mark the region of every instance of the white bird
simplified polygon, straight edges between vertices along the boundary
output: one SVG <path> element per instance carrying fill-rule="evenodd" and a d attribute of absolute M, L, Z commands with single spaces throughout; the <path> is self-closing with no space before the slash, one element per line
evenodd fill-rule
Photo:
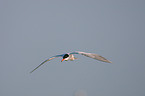
<path fill-rule="evenodd" d="M 79 58 L 75 58 L 73 54 L 79 54 L 92 58 L 103 62 L 112 63 L 112 62 L 101 56 L 97 54 L 91 53 L 82 52 L 78 51 L 76 51 L 74 52 L 68 53 L 54 56 L 50 57 L 52 58 L 47 59 L 44 61 L 38 66 L 33 70 L 29 73 L 32 73 L 34 71 L 46 62 L 58 57 L 62 57 L 63 59 L 62 58 L 61 62 L 65 60 L 66 61 L 71 60 L 72 61 L 76 59 L 77 59 Z"/>

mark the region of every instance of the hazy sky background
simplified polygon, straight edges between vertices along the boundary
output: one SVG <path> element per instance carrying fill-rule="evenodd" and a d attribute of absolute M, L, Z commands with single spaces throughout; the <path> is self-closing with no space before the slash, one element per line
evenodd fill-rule
<path fill-rule="evenodd" d="M 0 0 L 0 43 L 1 47 L 0 54 L 0 96 L 75 96 L 81 90 L 87 96 L 145 96 L 145 0 Z M 62 58 L 58 58 L 46 63 L 33 73 L 29 75 L 29 73 L 44 60 L 54 55 L 70 52 L 73 51 L 82 51 L 100 54 L 113 62 L 113 64 L 109 64 L 78 55 L 75 56 L 79 58 L 77 61 L 60 62 Z"/>

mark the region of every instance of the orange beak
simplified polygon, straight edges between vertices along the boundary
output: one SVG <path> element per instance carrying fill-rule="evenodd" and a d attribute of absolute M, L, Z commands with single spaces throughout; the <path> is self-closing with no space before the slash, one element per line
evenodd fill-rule
<path fill-rule="evenodd" d="M 65 60 L 66 59 L 62 59 L 61 62 Z"/>

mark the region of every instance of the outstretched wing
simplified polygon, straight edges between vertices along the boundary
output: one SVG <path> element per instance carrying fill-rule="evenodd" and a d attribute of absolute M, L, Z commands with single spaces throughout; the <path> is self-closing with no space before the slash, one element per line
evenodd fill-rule
<path fill-rule="evenodd" d="M 76 51 L 77 52 L 73 52 L 69 54 L 80 54 L 94 59 L 105 62 L 109 63 L 113 63 L 112 62 L 101 56 L 97 54 L 91 53 L 82 52 Z"/>
<path fill-rule="evenodd" d="M 29 73 L 32 73 L 34 71 L 46 62 L 51 60 L 57 57 L 60 57 L 64 55 L 57 55 L 55 56 L 54 56 L 44 61 L 38 66 Z"/>

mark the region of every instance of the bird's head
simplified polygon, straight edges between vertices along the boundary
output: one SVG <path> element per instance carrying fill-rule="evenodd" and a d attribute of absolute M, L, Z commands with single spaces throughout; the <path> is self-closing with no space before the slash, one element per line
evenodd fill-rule
<path fill-rule="evenodd" d="M 63 56 L 63 60 L 62 58 L 61 62 L 65 60 L 67 61 L 69 56 L 70 55 L 66 54 Z"/>

